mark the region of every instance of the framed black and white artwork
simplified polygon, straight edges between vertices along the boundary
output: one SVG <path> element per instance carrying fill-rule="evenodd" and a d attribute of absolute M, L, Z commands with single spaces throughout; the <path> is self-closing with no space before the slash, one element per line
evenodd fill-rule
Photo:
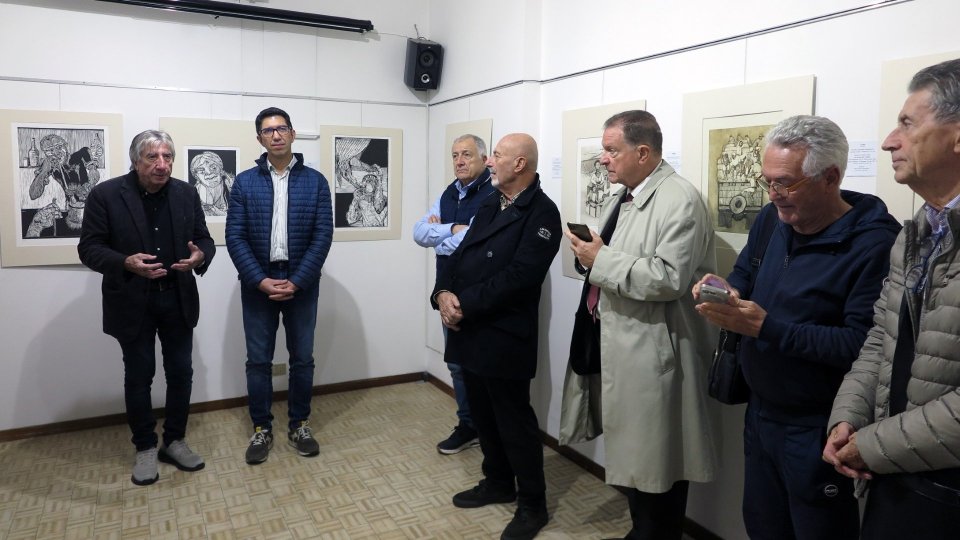
<path fill-rule="evenodd" d="M 0 182 L 0 211 L 3 221 L 0 237 L 0 254 L 3 266 L 18 266 L 72 264 L 79 263 L 76 247 L 79 238 L 87 196 L 97 183 L 125 172 L 123 143 L 120 139 L 122 122 L 120 115 L 67 112 L 0 110 L 0 162 L 10 166 L 8 180 Z"/>
<path fill-rule="evenodd" d="M 334 230 L 334 241 L 363 240 L 399 239 L 402 183 L 402 130 L 393 129 L 322 126 L 320 135 L 322 171 L 329 181 L 333 200 Z"/>

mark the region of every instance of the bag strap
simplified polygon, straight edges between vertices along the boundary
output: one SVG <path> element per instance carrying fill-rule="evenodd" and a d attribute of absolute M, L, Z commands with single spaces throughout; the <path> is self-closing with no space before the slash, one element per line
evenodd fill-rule
<path fill-rule="evenodd" d="M 746 298 L 750 297 L 760 267 L 767 248 L 772 238 L 773 233 L 779 221 L 776 215 L 776 208 L 768 210 L 766 213 L 761 213 L 758 238 L 750 258 L 751 273 Z"/>

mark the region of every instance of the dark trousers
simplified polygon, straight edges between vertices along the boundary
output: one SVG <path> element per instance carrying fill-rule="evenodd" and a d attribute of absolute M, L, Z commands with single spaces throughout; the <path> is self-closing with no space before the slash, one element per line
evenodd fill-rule
<path fill-rule="evenodd" d="M 156 369 L 155 348 L 156 337 L 160 338 L 166 384 L 165 418 L 163 428 L 163 443 L 167 444 L 184 438 L 188 416 L 192 384 L 192 329 L 186 325 L 181 310 L 178 290 L 174 288 L 162 291 L 151 291 L 140 333 L 133 340 L 120 343 L 123 355 L 124 369 L 124 385 L 127 419 L 132 435 L 132 441 L 139 452 L 157 446 L 158 438 L 155 432 L 156 422 L 152 411 L 151 388 Z"/>
<path fill-rule="evenodd" d="M 749 537 L 754 540 L 829 539 L 856 539 L 859 533 L 859 506 L 854 496 L 852 480 L 842 476 L 820 458 L 826 437 L 825 426 L 810 427 L 787 424 L 761 417 L 752 401 L 746 411 L 744 435 L 745 473 L 743 508 L 744 523 Z"/>
<path fill-rule="evenodd" d="M 625 538 L 632 540 L 681 540 L 683 533 L 683 526 L 689 485 L 689 481 L 676 481 L 666 493 L 650 493 L 631 488 L 618 488 L 627 496 L 632 523 L 632 528 Z"/>
<path fill-rule="evenodd" d="M 534 411 L 530 404 L 530 380 L 504 379 L 482 376 L 465 369 L 463 371 L 465 387 L 483 455 L 482 471 L 487 482 L 498 489 L 511 490 L 516 486 L 518 497 L 518 505 L 538 509 L 545 509 L 545 484 L 543 468 L 543 451 L 538 422 Z"/>
<path fill-rule="evenodd" d="M 861 539 L 866 540 L 954 540 L 960 537 L 960 506 L 951 505 L 930 499 L 898 483 L 895 479 L 881 475 L 875 475 L 871 482 L 866 504 Z"/>

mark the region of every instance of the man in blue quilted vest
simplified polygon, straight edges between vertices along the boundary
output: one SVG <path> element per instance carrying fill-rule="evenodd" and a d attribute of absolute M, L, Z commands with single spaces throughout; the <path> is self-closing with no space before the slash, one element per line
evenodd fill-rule
<path fill-rule="evenodd" d="M 320 451 L 308 425 L 311 403 L 314 369 L 313 350 L 321 270 L 331 246 L 333 229 L 331 200 L 328 182 L 321 173 L 305 165 L 302 155 L 291 152 L 296 133 L 286 111 L 272 107 L 260 112 L 255 121 L 257 140 L 267 150 L 256 162 L 256 166 L 239 174 L 231 191 L 225 233 L 227 248 L 239 275 L 244 332 L 247 352 L 246 371 L 250 413 L 254 431 L 245 456 L 246 462 L 252 465 L 265 462 L 273 445 L 272 413 L 272 364 L 279 321 L 282 313 L 289 356 L 288 414 L 288 443 L 302 456 L 316 456 Z"/>
<path fill-rule="evenodd" d="M 465 235 L 473 218 L 482 202 L 494 191 L 489 171 L 485 165 L 487 158 L 485 141 L 476 135 L 466 134 L 455 139 L 452 145 L 451 152 L 456 179 L 449 184 L 430 209 L 414 226 L 414 240 L 419 246 L 435 248 L 436 256 L 436 270 L 438 275 L 442 272 L 450 256 L 457 248 Z M 459 364 L 448 363 L 457 407 L 458 424 L 447 438 L 437 444 L 437 449 L 440 454 L 450 455 L 479 445 L 478 435 L 472 420 L 464 384 L 464 377 Z"/>

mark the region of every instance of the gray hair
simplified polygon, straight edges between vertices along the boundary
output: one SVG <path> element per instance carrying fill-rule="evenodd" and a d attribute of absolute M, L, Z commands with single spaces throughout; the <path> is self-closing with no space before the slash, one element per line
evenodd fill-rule
<path fill-rule="evenodd" d="M 908 89 L 910 93 L 922 90 L 928 90 L 931 95 L 930 107 L 934 113 L 936 119 L 941 122 L 951 122 L 960 121 L 960 59 L 953 59 L 925 68 L 915 74 L 910 83 Z"/>
<path fill-rule="evenodd" d="M 489 155 L 487 153 L 487 148 L 485 143 L 483 139 L 475 135 L 471 134 L 464 134 L 454 139 L 453 144 L 454 144 L 468 140 L 472 140 L 475 144 L 478 152 L 481 156 L 485 158 Z"/>
<path fill-rule="evenodd" d="M 832 166 L 837 166 L 841 180 L 847 167 L 849 146 L 846 137 L 838 125 L 828 118 L 809 115 L 799 115 L 782 120 L 767 132 L 765 139 L 766 144 L 782 148 L 801 149 L 806 151 L 801 170 L 805 176 L 812 177 L 818 176 Z"/>
<path fill-rule="evenodd" d="M 169 149 L 174 160 L 176 153 L 174 142 L 169 134 L 163 131 L 157 130 L 146 130 L 135 136 L 131 143 L 129 150 L 129 156 L 131 163 L 130 170 L 135 170 L 136 163 L 140 158 L 144 149 L 160 144 L 166 145 Z"/>

